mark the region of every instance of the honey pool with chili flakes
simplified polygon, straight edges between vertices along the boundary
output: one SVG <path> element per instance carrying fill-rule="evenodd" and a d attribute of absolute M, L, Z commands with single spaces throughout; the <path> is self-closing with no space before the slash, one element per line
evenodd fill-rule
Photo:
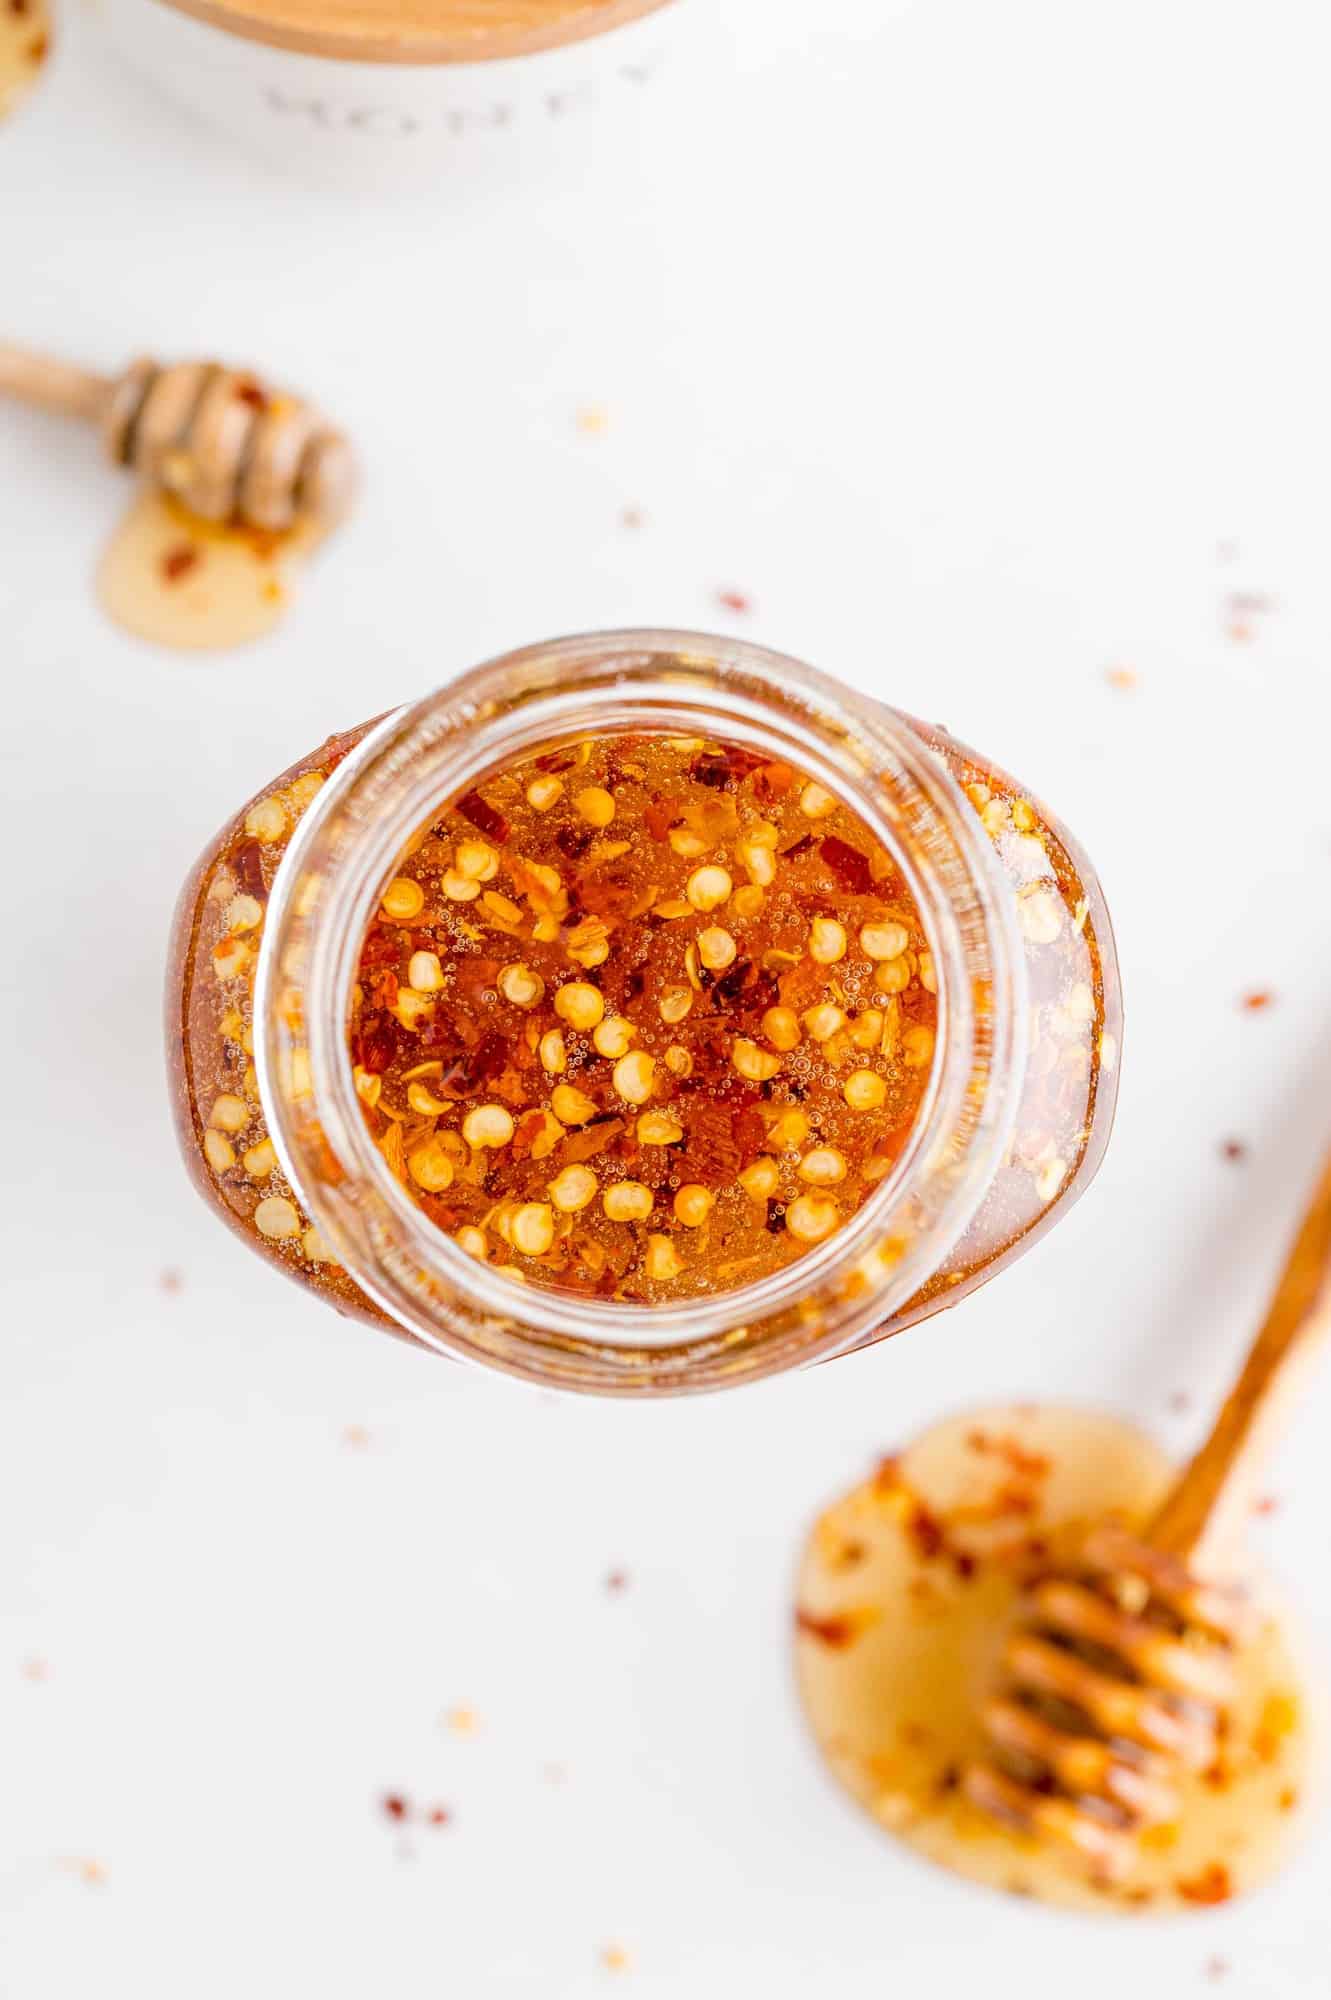
<path fill-rule="evenodd" d="M 357 1091 L 381 1153 L 427 1215 L 467 1252 L 532 1283 L 622 1300 L 685 1299 L 761 1280 L 829 1237 L 855 1212 L 897 1159 L 922 1105 L 934 1054 L 937 1006 L 932 960 L 917 908 L 892 856 L 853 809 L 792 767 L 714 739 L 616 734 L 584 741 L 503 768 L 440 812 L 403 858 L 363 942 L 348 1035 Z"/>

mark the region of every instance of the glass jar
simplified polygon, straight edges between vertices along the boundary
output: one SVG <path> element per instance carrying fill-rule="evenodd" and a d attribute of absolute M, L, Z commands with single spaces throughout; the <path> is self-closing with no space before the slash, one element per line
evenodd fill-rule
<path fill-rule="evenodd" d="M 609 1393 L 670 1393 L 735 1384 L 874 1342 L 965 1296 L 1037 1239 L 1087 1186 L 1104 1154 L 1115 1099 L 1120 1000 L 1111 932 L 1095 876 L 1065 830 L 1009 778 L 948 736 L 790 659 L 735 641 L 667 631 L 624 631 L 538 645 L 477 668 L 423 700 L 325 744 L 255 797 L 208 848 L 181 895 L 171 959 L 167 1026 L 176 1126 L 193 1176 L 210 1203 L 259 1252 L 341 1308 L 424 1344 L 554 1386 Z M 931 1076 L 903 1154 L 854 1215 L 814 1249 L 764 1280 L 679 1304 L 635 1305 L 516 1285 L 504 1271 L 470 1258 L 423 1214 L 372 1141 L 355 1091 L 346 1025 L 362 937 L 401 856 L 435 809 L 521 757 L 609 732 L 717 738 L 796 768 L 852 807 L 901 868 L 929 940 L 939 1019 Z"/>

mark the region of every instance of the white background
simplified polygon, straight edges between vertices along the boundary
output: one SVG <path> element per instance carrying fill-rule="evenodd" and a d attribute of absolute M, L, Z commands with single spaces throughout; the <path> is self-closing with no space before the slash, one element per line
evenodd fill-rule
<path fill-rule="evenodd" d="M 1037 1394 L 1110 1402 L 1185 1450 L 1236 1360 L 1331 1121 L 1328 470 L 1326 35 L 1316 0 L 722 0 L 627 148 L 576 137 L 565 182 L 357 203 L 273 181 L 138 89 L 71 17 L 41 93 L 0 139 L 0 317 L 5 333 L 113 367 L 138 350 L 247 359 L 320 397 L 364 444 L 368 492 L 280 636 L 243 655 L 173 658 L 118 636 L 95 609 L 89 574 L 123 495 L 82 434 L 0 411 L 0 651 L 4 680 L 3 1384 L 0 1423 L 0 1989 L 8 1999 L 589 1994 L 616 1988 L 601 1951 L 630 1952 L 623 1992 L 712 1996 L 1007 1990 L 1042 1996 L 1205 1991 L 1216 1954 L 1240 2000 L 1327 1992 L 1326 1840 L 1251 1904 L 1168 1924 L 1064 1921 L 929 1873 L 848 1809 L 806 1747 L 788 1683 L 791 1562 L 813 1510 L 917 1425 L 967 1400 Z M 164 1100 L 157 995 L 171 898 L 196 851 L 238 800 L 316 740 L 501 648 L 571 628 L 645 621 L 724 626 L 791 650 L 965 733 L 1051 799 L 1092 850 L 1118 921 L 1129 1010 L 1120 1123 L 1102 1176 L 1077 1213 L 1018 1269 L 950 1315 L 864 1356 L 726 1398 L 648 1408 L 561 1401 L 428 1358 L 336 1317 L 268 1272 L 207 1216 L 175 1162 Z M 1279 1464 L 1264 1539 L 1331 1641 L 1325 1382 Z M 387 1789 L 453 1809 L 451 1826 L 399 1840 L 377 1803 Z M 1272 600 L 1231 637 L 1230 591 Z M 439 1725 L 457 1703 L 480 1717 L 471 1739 Z M 722 588 L 752 594 L 749 617 L 720 609 Z"/>

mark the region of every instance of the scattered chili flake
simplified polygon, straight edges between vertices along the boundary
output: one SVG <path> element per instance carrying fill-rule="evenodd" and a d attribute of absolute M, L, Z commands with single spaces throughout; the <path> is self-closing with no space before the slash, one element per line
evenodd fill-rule
<path fill-rule="evenodd" d="M 921 1557 L 926 1560 L 931 1560 L 943 1552 L 946 1545 L 946 1536 L 941 1520 L 917 1497 L 907 1522 L 907 1528 Z"/>
<path fill-rule="evenodd" d="M 605 1580 L 605 1589 L 612 1594 L 620 1594 L 627 1589 L 629 1581 L 628 1573 L 621 1569 L 614 1569 L 607 1573 Z"/>
<path fill-rule="evenodd" d="M 452 1814 L 449 1808 L 437 1805 L 429 1810 L 426 1816 L 428 1825 L 440 1827 L 451 1824 Z"/>
<path fill-rule="evenodd" d="M 196 544 L 189 542 L 180 542 L 165 551 L 160 559 L 159 568 L 164 581 L 171 583 L 177 582 L 199 565 L 202 559 L 202 552 Z"/>
<path fill-rule="evenodd" d="M 1234 1893 L 1231 1875 L 1226 1865 L 1219 1862 L 1213 1862 L 1204 1866 L 1195 1877 L 1176 1880 L 1175 1886 L 1177 1893 L 1186 1901 L 1200 1905 L 1214 1905 L 1228 1901 Z"/>
<path fill-rule="evenodd" d="M 797 1630 L 833 1649 L 845 1649 L 854 1642 L 860 1629 L 852 1618 L 846 1615 L 820 1616 L 797 1606 L 795 1616 Z"/>
<path fill-rule="evenodd" d="M 1270 990 L 1258 989 L 1242 995 L 1240 1004 L 1245 1011 L 1254 1012 L 1265 1010 L 1274 1003 L 1275 995 Z"/>
<path fill-rule="evenodd" d="M 268 407 L 268 398 L 258 383 L 251 378 L 241 378 L 234 384 L 233 395 L 236 400 L 260 412 Z"/>
<path fill-rule="evenodd" d="M 1277 1495 L 1267 1494 L 1258 1497 L 1253 1504 L 1253 1513 L 1260 1516 L 1268 1516 L 1274 1514 L 1281 1505 Z"/>
<path fill-rule="evenodd" d="M 1243 1141 L 1231 1138 L 1221 1142 L 1220 1150 L 1222 1158 L 1231 1163 L 1239 1163 L 1247 1157 L 1248 1147 Z"/>
<path fill-rule="evenodd" d="M 407 1800 L 403 1795 L 390 1793 L 383 1796 L 381 1800 L 381 1807 L 385 1815 L 392 1821 L 401 1822 L 408 1817 L 410 1808 Z"/>
<path fill-rule="evenodd" d="M 717 591 L 717 600 L 720 605 L 738 615 L 746 615 L 753 610 L 753 601 L 746 593 L 733 589 L 722 589 Z"/>
<path fill-rule="evenodd" d="M 486 800 L 478 790 L 472 790 L 457 799 L 456 808 L 459 814 L 489 838 L 503 846 L 509 836 L 509 823 L 501 813 Z"/>
<path fill-rule="evenodd" d="M 65 1857 L 59 1862 L 59 1866 L 77 1874 L 85 1885 L 93 1887 L 103 1887 L 109 1879 L 109 1870 L 104 1862 L 92 1857 Z"/>
<path fill-rule="evenodd" d="M 165 1294 L 171 1296 L 179 1295 L 184 1285 L 183 1273 L 178 1269 L 171 1266 L 162 1270 L 158 1279 L 159 1289 Z"/>

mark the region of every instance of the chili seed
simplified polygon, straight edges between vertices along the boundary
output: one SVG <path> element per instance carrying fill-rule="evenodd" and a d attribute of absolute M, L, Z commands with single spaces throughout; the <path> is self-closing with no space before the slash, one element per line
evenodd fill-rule
<path fill-rule="evenodd" d="M 643 1220 L 650 1214 L 654 1204 L 654 1198 L 650 1189 L 638 1181 L 625 1180 L 606 1188 L 602 1197 L 603 1210 L 608 1219 L 615 1221 Z"/>
<path fill-rule="evenodd" d="M 462 1123 L 462 1135 L 467 1144 L 474 1149 L 499 1148 L 508 1144 L 514 1133 L 514 1119 L 505 1106 L 491 1103 L 474 1109 L 467 1114 Z"/>

